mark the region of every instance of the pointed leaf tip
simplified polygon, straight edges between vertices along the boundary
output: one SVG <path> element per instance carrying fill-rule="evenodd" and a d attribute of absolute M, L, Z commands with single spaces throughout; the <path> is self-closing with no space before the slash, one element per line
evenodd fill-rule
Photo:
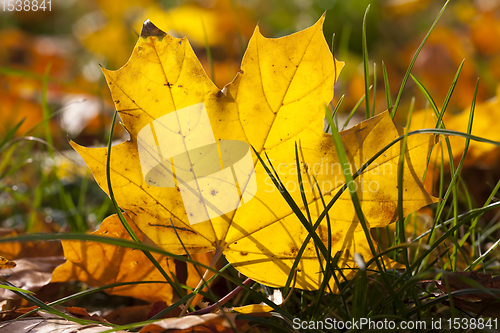
<path fill-rule="evenodd" d="M 145 38 L 150 37 L 157 37 L 161 39 L 162 38 L 167 34 L 161 30 L 157 27 L 148 19 L 143 23 L 143 27 L 141 33 L 141 37 Z"/>

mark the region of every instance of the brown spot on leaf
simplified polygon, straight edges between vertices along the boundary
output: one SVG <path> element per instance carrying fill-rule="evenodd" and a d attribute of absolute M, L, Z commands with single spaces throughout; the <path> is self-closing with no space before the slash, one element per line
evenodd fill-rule
<path fill-rule="evenodd" d="M 248 254 L 248 252 L 241 252 L 242 257 L 243 256 L 247 256 Z"/>
<path fill-rule="evenodd" d="M 166 33 L 161 30 L 157 27 L 148 19 L 143 23 L 143 27 L 141 32 L 141 36 L 142 38 L 153 37 L 158 37 L 161 41 L 166 35 Z"/>

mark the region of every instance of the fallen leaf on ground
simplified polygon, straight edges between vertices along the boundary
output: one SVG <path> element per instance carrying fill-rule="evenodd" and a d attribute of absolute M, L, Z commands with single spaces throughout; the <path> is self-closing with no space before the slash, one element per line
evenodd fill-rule
<path fill-rule="evenodd" d="M 178 318 L 168 318 L 148 325 L 141 329 L 140 333 L 164 332 L 165 330 L 180 329 L 182 330 L 196 327 L 202 325 L 207 328 L 215 326 L 222 326 L 223 330 L 216 329 L 215 332 L 235 332 L 231 327 L 236 327 L 236 314 L 232 313 L 221 313 L 223 312 L 215 314 L 211 313 L 198 316 L 190 315 Z M 207 330 L 207 332 L 211 332 L 211 330 Z"/>
<path fill-rule="evenodd" d="M 342 67 L 332 56 L 322 32 L 323 16 L 314 26 L 292 35 L 275 39 L 264 38 L 257 27 L 242 61 L 241 69 L 233 81 L 220 91 L 208 78 L 186 39 L 172 38 L 146 20 L 138 42 L 128 63 L 117 71 L 103 70 L 116 107 L 131 139 L 112 148 L 110 168 L 114 194 L 119 205 L 151 240 L 169 252 L 184 254 L 184 247 L 191 253 L 222 250 L 228 261 L 243 274 L 263 284 L 279 287 L 284 285 L 296 256 L 308 233 L 272 181 L 250 146 L 265 160 L 269 157 L 282 182 L 305 215 L 315 221 L 323 210 L 322 198 L 314 186 L 315 177 L 325 201 L 329 202 L 345 181 L 330 135 L 324 133 L 324 106 L 332 100 L 334 83 Z M 363 211 L 370 227 L 384 226 L 397 220 L 397 169 L 401 146 L 397 144 L 386 151 L 355 180 Z M 330 211 L 332 253 L 342 252 L 338 265 L 349 279 L 355 274 L 353 255 L 357 251 L 367 260 L 372 257 L 365 235 L 357 217 L 349 192 L 344 192 Z M 353 172 L 391 141 L 403 134 L 403 128 L 394 124 L 386 112 L 341 133 Z M 404 188 L 404 216 L 435 201 L 424 189 L 420 180 L 426 167 L 425 155 L 439 139 L 432 135 L 415 135 L 408 138 L 403 180 Z M 323 279 L 324 258 L 318 258 L 312 239 L 307 245 L 298 268 L 296 287 L 311 290 L 319 287 Z M 107 148 L 87 148 L 71 143 L 91 169 L 98 184 L 107 193 L 106 166 Z M 198 190 L 187 183 L 189 179 L 197 180 L 198 170 L 205 176 L 221 170 L 221 163 L 225 166 L 222 173 L 232 170 L 238 173 L 238 190 L 231 181 L 212 180 L 207 176 L 202 201 Z M 308 213 L 304 206 L 298 182 L 295 144 L 299 150 L 299 167 L 306 193 Z M 316 234 L 326 244 L 328 240 L 327 222 L 324 218 Z M 229 157 L 231 148 L 223 142 L 236 142 L 238 153 Z M 190 135 L 189 139 L 175 133 L 190 130 L 203 136 Z M 385 267 L 394 268 L 399 265 L 384 256 Z M 187 165 L 174 163 L 179 156 L 191 159 Z M 180 141 L 175 146 L 169 135 Z M 253 170 L 248 169 L 243 160 L 248 161 Z M 187 146 L 198 148 L 189 153 Z M 174 181 L 172 165 L 176 165 Z M 169 127 L 181 126 L 182 130 Z"/>
<path fill-rule="evenodd" d="M 76 280 L 86 283 L 92 286 L 101 286 L 107 284 L 119 282 L 146 281 L 165 281 L 164 277 L 156 269 L 142 251 L 129 248 L 122 248 L 113 245 L 93 242 L 63 241 L 64 252 L 67 261 L 55 269 L 52 276 L 52 282 L 62 282 Z M 172 289 L 168 283 L 152 283 L 148 284 L 128 285 L 104 290 L 110 294 L 135 297 L 151 302 L 162 301 L 170 303 L 172 296 Z M 91 234 L 126 239 L 131 239 L 115 214 L 114 215 L 104 220 L 99 229 Z M 175 268 L 171 259 L 158 255 L 153 255 L 168 273 L 169 270 L 175 272 Z M 143 236 L 129 219 L 129 222 L 142 241 Z"/>
<path fill-rule="evenodd" d="M 50 282 L 54 268 L 64 262 L 64 258 L 59 256 L 57 257 L 24 258 L 16 261 L 16 267 L 9 269 L 3 269 L 0 271 L 0 275 L 7 279 L 11 283 L 17 287 L 26 290 L 35 292 Z M 0 300 L 10 299 L 11 300 L 20 299 L 21 297 L 6 289 L 0 288 Z"/>
<path fill-rule="evenodd" d="M 14 319 L 29 312 L 39 308 L 36 306 L 30 306 L 32 307 L 13 308 L 8 310 L 4 310 L 0 311 L 0 321 L 6 321 Z M 38 316 L 37 315 L 36 311 L 34 314 L 30 315 L 31 317 L 36 316 Z"/>
<path fill-rule="evenodd" d="M 86 309 L 78 307 L 63 307 L 56 304 L 55 308 L 61 312 L 80 319 L 96 321 L 104 323 L 107 323 L 105 319 L 96 314 L 90 315 Z M 36 306 L 31 306 L 33 307 L 28 307 L 13 309 L 5 311 L 1 311 L 0 315 L 3 315 L 3 321 L 14 319 L 21 315 L 23 315 L 39 308 Z M 32 318 L 37 316 L 47 319 L 53 316 L 42 311 L 37 311 L 30 315 Z"/>
<path fill-rule="evenodd" d="M 500 318 L 499 289 L 500 291 L 500 276 L 492 277 L 492 274 L 487 274 L 476 272 L 448 272 L 446 275 L 446 281 L 444 278 L 435 282 L 437 287 L 444 293 L 449 293 L 454 291 L 458 291 L 466 289 L 475 289 L 478 291 L 460 295 L 453 296 L 453 305 L 458 308 L 486 317 L 493 317 Z M 489 292 L 484 289 L 492 289 L 497 293 Z M 443 304 L 450 305 L 448 301 Z"/>
<path fill-rule="evenodd" d="M 146 321 L 161 311 L 168 307 L 167 303 L 163 301 L 158 301 L 152 304 L 137 306 L 131 306 L 122 308 L 115 310 L 110 313 L 106 314 L 104 317 L 108 322 L 119 325 L 124 325 L 139 322 Z M 165 318 L 178 317 L 181 312 L 181 308 L 176 308 L 169 312 L 160 318 Z"/>
<path fill-rule="evenodd" d="M 112 329 L 108 326 L 94 324 L 85 326 L 69 321 L 66 319 L 54 316 L 47 316 L 47 318 L 23 318 L 18 320 L 8 321 L 0 323 L 0 333 L 15 333 L 19 332 L 42 333 L 65 332 L 72 332 L 93 333 L 102 332 Z M 118 333 L 125 333 L 127 332 L 119 329 Z"/>
<path fill-rule="evenodd" d="M 485 288 L 492 289 L 500 289 L 500 276 L 492 277 L 492 274 L 487 274 L 476 272 L 454 272 L 450 273 L 446 273 L 447 282 L 443 279 L 437 281 L 437 285 L 440 290 L 444 292 L 449 292 L 465 289 L 475 289 L 478 284 Z M 499 300 L 496 296 L 482 292 L 479 289 L 477 294 L 474 293 L 456 296 L 456 298 L 460 298 L 472 300 L 483 300 L 487 299 L 492 300 Z"/>

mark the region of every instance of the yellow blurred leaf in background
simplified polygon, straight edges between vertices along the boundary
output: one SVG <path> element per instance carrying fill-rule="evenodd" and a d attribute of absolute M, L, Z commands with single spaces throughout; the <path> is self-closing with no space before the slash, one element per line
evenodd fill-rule
<path fill-rule="evenodd" d="M 500 85 L 497 89 L 497 96 L 489 100 L 476 104 L 474 114 L 472 130 L 471 134 L 480 137 L 494 141 L 500 141 L 500 133 L 495 125 L 500 114 Z M 471 140 L 465 161 L 465 166 L 469 166 L 473 165 L 484 168 L 488 168 L 495 165 L 499 157 L 499 148 L 491 144 Z M 443 121 L 446 129 L 466 133 L 470 114 L 470 107 L 457 114 L 453 114 L 446 111 L 443 117 Z M 419 110 L 412 115 L 411 129 L 414 130 L 425 128 L 435 128 L 437 119 L 432 109 Z M 453 154 L 454 160 L 458 161 L 462 156 L 465 145 L 465 138 L 451 135 L 449 138 Z M 441 157 L 445 162 L 449 162 L 449 154 L 445 144 L 443 144 L 444 152 L 443 154 L 440 148 L 434 149 L 432 159 L 438 166 L 441 162 Z"/>
<path fill-rule="evenodd" d="M 5 258 L 1 256 L 0 257 L 0 269 L 10 269 L 16 267 L 16 263 Z"/>

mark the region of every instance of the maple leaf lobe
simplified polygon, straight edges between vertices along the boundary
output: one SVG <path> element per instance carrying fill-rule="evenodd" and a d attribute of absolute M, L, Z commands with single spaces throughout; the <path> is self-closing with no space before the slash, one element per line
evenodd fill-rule
<path fill-rule="evenodd" d="M 162 39 L 166 36 L 166 33 L 157 27 L 148 19 L 144 21 L 143 26 L 141 33 L 141 37 L 143 38 L 152 37 L 157 37 L 161 40 Z"/>

